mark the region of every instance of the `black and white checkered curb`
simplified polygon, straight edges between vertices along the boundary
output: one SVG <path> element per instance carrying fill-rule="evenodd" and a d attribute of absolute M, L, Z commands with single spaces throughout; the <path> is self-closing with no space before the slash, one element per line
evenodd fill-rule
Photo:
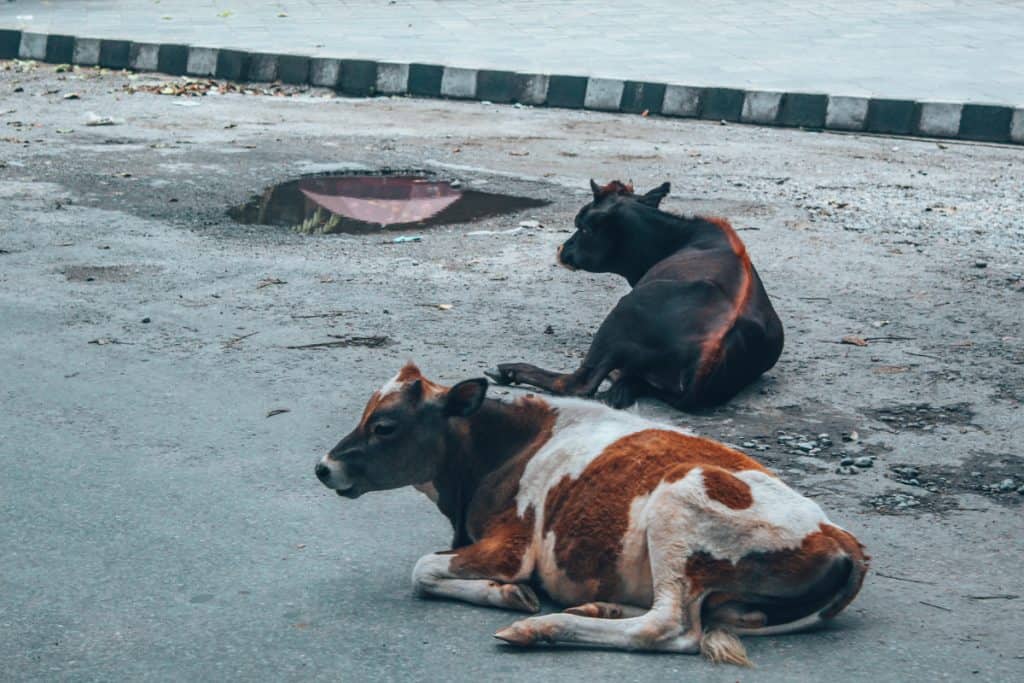
<path fill-rule="evenodd" d="M 215 77 L 238 81 L 269 82 L 279 80 L 288 84 L 328 87 L 350 96 L 399 95 L 461 99 L 604 111 L 706 119 L 764 125 L 1024 144 L 1024 106 L 1014 106 L 872 98 L 690 86 L 578 76 L 529 74 L 495 70 L 478 70 L 427 64 L 410 64 L 272 54 L 170 44 L 157 44 L 34 33 L 0 29 L 0 59 L 16 58 L 182 75 Z"/>

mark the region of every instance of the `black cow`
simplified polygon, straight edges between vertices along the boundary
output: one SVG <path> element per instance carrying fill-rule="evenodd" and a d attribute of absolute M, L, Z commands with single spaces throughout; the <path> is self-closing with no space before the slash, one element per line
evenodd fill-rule
<path fill-rule="evenodd" d="M 601 325 L 581 366 L 570 374 L 557 373 L 523 363 L 502 364 L 487 374 L 500 384 L 522 383 L 564 395 L 593 396 L 603 380 L 611 375 L 612 385 L 603 397 L 612 407 L 629 407 L 639 396 L 650 395 L 686 411 L 723 403 L 775 364 L 783 348 L 783 328 L 740 238 L 726 220 L 713 217 L 680 217 L 657 208 L 671 187 L 667 182 L 643 195 L 634 194 L 632 186 L 615 180 L 602 188 L 591 180 L 594 198 L 575 217 L 576 232 L 558 249 L 558 263 L 570 269 L 615 273 L 625 277 L 634 289 L 621 299 Z"/>

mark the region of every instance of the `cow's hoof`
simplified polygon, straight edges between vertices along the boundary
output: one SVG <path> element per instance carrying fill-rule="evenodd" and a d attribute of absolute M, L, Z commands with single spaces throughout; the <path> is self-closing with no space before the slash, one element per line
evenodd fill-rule
<path fill-rule="evenodd" d="M 496 369 L 485 370 L 484 374 L 496 383 L 500 385 L 509 385 L 517 383 L 516 366 L 520 364 L 499 364 Z"/>
<path fill-rule="evenodd" d="M 503 597 L 508 608 L 533 614 L 539 612 L 540 608 L 540 602 L 535 592 L 529 586 L 517 584 L 506 584 L 502 588 Z"/>
<path fill-rule="evenodd" d="M 639 396 L 637 384 L 633 381 L 625 378 L 620 378 L 605 392 L 598 398 L 614 409 L 625 409 L 635 404 Z"/>
<path fill-rule="evenodd" d="M 516 624 L 510 626 L 500 630 L 494 634 L 494 637 L 507 643 L 513 645 L 523 647 L 529 646 L 535 644 L 535 637 L 531 629 L 522 627 Z"/>
<path fill-rule="evenodd" d="M 510 378 L 498 368 L 485 370 L 482 373 L 498 385 L 506 385 L 511 384 Z"/>
<path fill-rule="evenodd" d="M 556 635 L 559 630 L 559 620 L 556 615 L 547 615 L 540 617 L 534 617 L 516 622 L 494 634 L 496 638 L 513 645 L 520 646 L 529 646 L 541 643 L 553 643 L 557 641 Z"/>

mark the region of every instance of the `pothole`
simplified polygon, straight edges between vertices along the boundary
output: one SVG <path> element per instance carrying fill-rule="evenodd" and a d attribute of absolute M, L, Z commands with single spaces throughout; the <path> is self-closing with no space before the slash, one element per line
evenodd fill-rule
<path fill-rule="evenodd" d="M 239 223 L 282 226 L 306 234 L 346 233 L 363 234 L 392 230 L 420 229 L 471 222 L 547 205 L 548 201 L 463 187 L 459 181 L 439 179 L 424 171 L 383 171 L 378 173 L 336 174 L 306 176 L 269 187 L 245 203 L 228 210 L 228 215 Z"/>

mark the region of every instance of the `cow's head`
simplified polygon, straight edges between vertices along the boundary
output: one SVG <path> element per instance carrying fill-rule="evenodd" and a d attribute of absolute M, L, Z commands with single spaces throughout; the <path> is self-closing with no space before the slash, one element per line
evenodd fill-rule
<path fill-rule="evenodd" d="M 315 473 L 322 483 L 344 497 L 355 498 L 369 491 L 389 489 L 431 482 L 437 474 L 445 455 L 452 420 L 470 416 L 482 406 L 488 386 L 486 379 L 470 379 L 447 388 L 426 379 L 414 364 L 408 363 L 399 373 L 372 396 L 366 406 L 359 424 L 316 464 Z"/>
<path fill-rule="evenodd" d="M 666 182 L 643 195 L 635 195 L 631 184 L 613 181 L 602 187 L 590 180 L 594 199 L 580 210 L 575 219 L 576 232 L 558 249 L 557 259 L 560 264 L 570 269 L 580 269 L 592 272 L 622 272 L 622 259 L 628 259 L 630 250 L 635 243 L 643 240 L 643 235 L 636 234 L 644 223 L 642 214 L 657 208 L 670 189 L 670 184 Z"/>

